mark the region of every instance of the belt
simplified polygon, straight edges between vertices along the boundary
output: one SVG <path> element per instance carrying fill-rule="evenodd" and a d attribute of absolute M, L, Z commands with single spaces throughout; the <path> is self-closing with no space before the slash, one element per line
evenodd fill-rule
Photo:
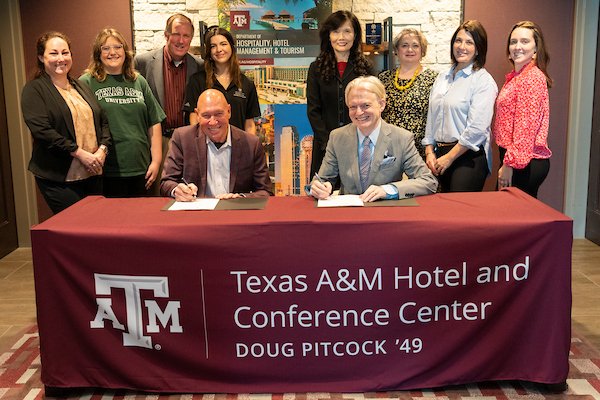
<path fill-rule="evenodd" d="M 163 130 L 162 134 L 164 137 L 171 138 L 173 134 L 173 133 L 176 128 L 171 128 Z"/>
<path fill-rule="evenodd" d="M 436 146 L 439 147 L 443 147 L 454 146 L 459 142 L 457 141 L 453 141 L 455 142 L 446 143 L 440 142 L 436 142 Z"/>

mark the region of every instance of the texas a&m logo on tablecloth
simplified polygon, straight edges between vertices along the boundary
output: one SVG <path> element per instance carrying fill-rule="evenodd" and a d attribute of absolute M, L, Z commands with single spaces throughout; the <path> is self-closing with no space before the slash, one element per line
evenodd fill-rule
<path fill-rule="evenodd" d="M 154 298 L 169 298 L 168 278 L 156 276 L 135 276 L 98 274 L 94 274 L 96 296 L 103 296 L 95 298 L 98 308 L 94 320 L 90 321 L 90 328 L 105 328 L 105 320 L 112 322 L 112 328 L 123 331 L 123 345 L 147 348 L 152 348 L 152 337 L 145 334 L 152 333 L 159 333 L 160 329 L 158 322 L 164 329 L 168 328 L 170 333 L 182 333 L 183 329 L 180 323 L 179 313 L 180 301 L 168 301 L 163 311 L 155 300 L 147 299 L 142 302 L 140 291 L 145 290 L 152 291 Z M 112 289 L 123 289 L 125 294 L 126 316 L 126 324 L 121 323 L 113 309 L 113 297 Z M 148 324 L 144 327 L 143 317 L 144 311 L 145 307 L 148 317 Z"/>

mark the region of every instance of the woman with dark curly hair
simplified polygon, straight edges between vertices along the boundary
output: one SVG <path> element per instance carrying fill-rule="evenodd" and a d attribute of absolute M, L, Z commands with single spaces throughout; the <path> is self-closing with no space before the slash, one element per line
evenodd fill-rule
<path fill-rule="evenodd" d="M 325 152 L 330 132 L 334 129 L 350 123 L 349 111 L 345 103 L 345 89 L 348 83 L 357 77 L 371 74 L 371 64 L 362 51 L 362 29 L 356 16 L 348 11 L 337 11 L 329 16 L 324 23 L 320 31 L 321 47 L 320 55 L 310 66 L 307 79 L 307 115 L 314 133 L 311 169 L 311 177 L 319 171 Z"/>
<path fill-rule="evenodd" d="M 204 42 L 204 68 L 191 76 L 186 88 L 186 94 L 183 109 L 189 116 L 191 126 L 199 121 L 194 111 L 201 93 L 208 89 L 216 89 L 223 93 L 228 103 L 231 107 L 231 115 L 230 124 L 251 134 L 255 134 L 255 127 L 254 118 L 260 116 L 260 110 L 257 92 L 254 83 L 243 74 L 240 68 L 233 36 L 226 29 L 219 27 L 212 27 L 206 32 Z"/>
<path fill-rule="evenodd" d="M 133 56 L 124 37 L 116 29 L 107 28 L 99 32 L 94 42 L 92 55 L 87 69 L 79 80 L 89 85 L 108 118 L 114 144 L 109 150 L 104 173 L 104 194 L 108 197 L 139 197 L 148 195 L 148 189 L 158 177 L 162 154 L 162 134 L 161 123 L 166 117 L 160 105 L 152 93 L 147 81 L 134 68 Z"/>

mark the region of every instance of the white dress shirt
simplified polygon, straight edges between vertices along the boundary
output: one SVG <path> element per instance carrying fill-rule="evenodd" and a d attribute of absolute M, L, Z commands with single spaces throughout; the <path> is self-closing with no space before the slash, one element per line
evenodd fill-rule
<path fill-rule="evenodd" d="M 229 125 L 226 142 L 218 149 L 212 141 L 206 135 L 207 153 L 207 178 L 206 197 L 215 197 L 220 194 L 224 194 L 229 193 L 230 167 L 231 163 L 231 154 L 232 150 L 231 143 L 231 131 Z"/>

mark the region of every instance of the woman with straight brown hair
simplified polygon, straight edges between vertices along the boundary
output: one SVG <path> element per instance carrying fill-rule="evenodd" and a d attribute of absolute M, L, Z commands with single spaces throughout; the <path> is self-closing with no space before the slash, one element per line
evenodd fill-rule
<path fill-rule="evenodd" d="M 538 190 L 549 172 L 551 151 L 548 147 L 547 140 L 549 125 L 549 103 L 548 88 L 552 86 L 552 81 L 546 70 L 549 60 L 549 56 L 542 32 L 538 25 L 529 21 L 523 21 L 516 24 L 510 32 L 507 44 L 507 56 L 515 69 L 508 75 L 496 102 L 496 118 L 494 128 L 494 138 L 499 147 L 501 164 L 498 174 L 498 189 L 514 186 L 537 198 Z"/>
<path fill-rule="evenodd" d="M 57 32 L 46 32 L 37 41 L 37 66 L 32 78 L 23 88 L 21 102 L 23 116 L 33 138 L 33 147 L 29 170 L 35 175 L 36 183 L 53 213 L 58 213 L 88 195 L 95 194 L 102 194 L 102 172 L 111 137 L 106 116 L 88 86 L 72 78 L 69 73 L 72 66 L 72 57 L 70 49 L 71 42 L 64 34 Z"/>
<path fill-rule="evenodd" d="M 494 109 L 494 103 L 498 92 L 497 85 L 492 77 L 484 68 L 487 50 L 487 32 L 477 20 L 470 20 L 462 23 L 454 33 L 451 43 L 451 57 L 453 65 L 450 69 L 440 72 L 431 90 L 425 137 L 422 142 L 426 147 L 426 163 L 434 175 L 438 177 L 442 192 L 458 192 L 481 191 L 492 168 L 491 137 L 490 127 Z"/>
<path fill-rule="evenodd" d="M 186 96 L 183 109 L 189 116 L 190 124 L 196 124 L 199 120 L 194 111 L 200 94 L 207 89 L 215 89 L 222 92 L 231 108 L 231 117 L 229 122 L 234 126 L 254 135 L 256 130 L 254 118 L 260 116 L 260 110 L 257 92 L 254 83 L 243 74 L 240 68 L 234 40 L 229 31 L 220 27 L 210 27 L 205 35 L 205 41 L 204 68 L 191 76 L 186 88 Z"/>

